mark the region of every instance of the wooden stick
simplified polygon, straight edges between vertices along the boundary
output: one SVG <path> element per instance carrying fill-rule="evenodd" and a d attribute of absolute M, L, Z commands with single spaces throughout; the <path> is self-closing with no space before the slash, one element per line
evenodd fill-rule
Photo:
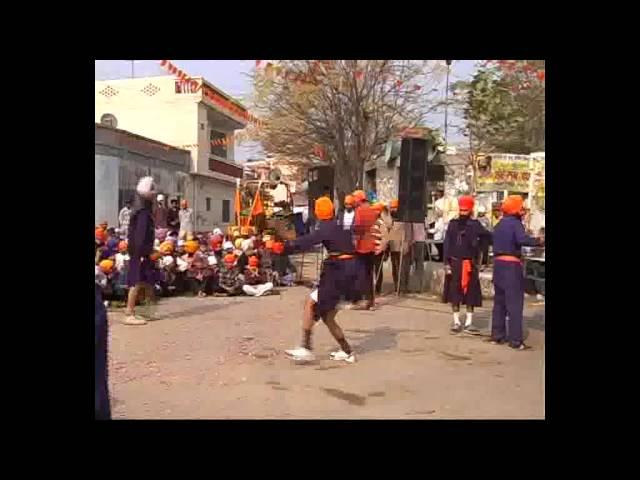
<path fill-rule="evenodd" d="M 401 241 L 400 256 L 399 266 L 398 273 L 398 284 L 396 288 L 396 295 L 398 298 L 399 294 L 400 286 L 402 282 L 403 276 L 403 269 L 402 271 L 403 260 L 404 252 L 403 254 L 404 242 L 404 234 Z"/>

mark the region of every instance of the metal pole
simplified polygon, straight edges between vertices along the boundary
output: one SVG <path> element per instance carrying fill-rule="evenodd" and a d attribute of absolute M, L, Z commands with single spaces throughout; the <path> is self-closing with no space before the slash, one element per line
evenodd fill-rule
<path fill-rule="evenodd" d="M 447 69 L 446 78 L 445 104 L 445 116 L 444 135 L 445 147 L 448 146 L 447 140 L 448 136 L 447 137 L 448 129 L 448 102 L 449 84 L 449 80 L 450 66 L 452 62 L 451 60 L 446 60 Z"/>
<path fill-rule="evenodd" d="M 131 78 L 134 78 L 134 64 L 135 60 L 131 60 Z"/>

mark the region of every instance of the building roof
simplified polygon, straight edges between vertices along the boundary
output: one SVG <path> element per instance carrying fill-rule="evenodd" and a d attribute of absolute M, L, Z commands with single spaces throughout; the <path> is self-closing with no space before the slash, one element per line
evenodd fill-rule
<path fill-rule="evenodd" d="M 214 85 L 202 76 L 189 77 L 195 80 L 201 80 L 205 86 L 211 89 L 216 93 L 233 103 L 240 108 L 246 111 L 249 111 L 243 104 L 222 90 Z M 102 83 L 125 82 L 145 80 L 151 80 L 161 78 L 172 78 L 176 80 L 180 80 L 175 75 L 157 75 L 155 76 L 149 76 L 143 77 L 143 76 L 131 78 L 123 78 L 107 80 L 96 80 L 95 83 Z"/>
<path fill-rule="evenodd" d="M 102 129 L 106 131 L 111 131 L 121 135 L 127 136 L 137 140 L 145 142 L 156 145 L 162 148 L 167 151 L 172 150 L 176 151 L 183 152 L 190 154 L 189 150 L 179 148 L 138 134 L 128 131 L 111 127 L 96 123 L 95 125 L 96 129 Z"/>

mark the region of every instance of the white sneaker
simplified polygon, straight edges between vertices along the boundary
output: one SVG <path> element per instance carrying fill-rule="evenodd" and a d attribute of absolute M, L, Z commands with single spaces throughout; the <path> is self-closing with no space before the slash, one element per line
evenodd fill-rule
<path fill-rule="evenodd" d="M 128 315 L 125 319 L 123 323 L 127 325 L 144 325 L 148 322 L 147 321 L 139 317 L 137 317 L 133 315 Z"/>
<path fill-rule="evenodd" d="M 342 350 L 338 350 L 340 351 L 332 352 L 330 353 L 330 357 L 332 360 L 339 361 L 344 361 L 348 363 L 355 363 L 356 361 L 356 357 L 354 353 L 352 352 L 351 354 L 347 354 Z"/>
<path fill-rule="evenodd" d="M 311 361 L 315 360 L 315 356 L 313 352 L 303 347 L 299 347 L 299 348 L 291 350 L 285 350 L 285 354 L 289 356 L 296 361 Z"/>

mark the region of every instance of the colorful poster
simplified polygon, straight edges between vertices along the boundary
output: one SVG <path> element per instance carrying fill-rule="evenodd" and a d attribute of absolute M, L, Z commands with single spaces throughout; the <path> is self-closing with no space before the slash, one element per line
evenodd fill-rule
<path fill-rule="evenodd" d="M 476 181 L 477 191 L 482 192 L 500 191 L 507 190 L 511 192 L 528 192 L 530 187 L 531 172 L 529 163 L 531 158 L 527 155 L 511 155 L 495 154 L 490 156 L 490 161 L 485 161 L 483 167 L 478 169 L 478 175 Z"/>

